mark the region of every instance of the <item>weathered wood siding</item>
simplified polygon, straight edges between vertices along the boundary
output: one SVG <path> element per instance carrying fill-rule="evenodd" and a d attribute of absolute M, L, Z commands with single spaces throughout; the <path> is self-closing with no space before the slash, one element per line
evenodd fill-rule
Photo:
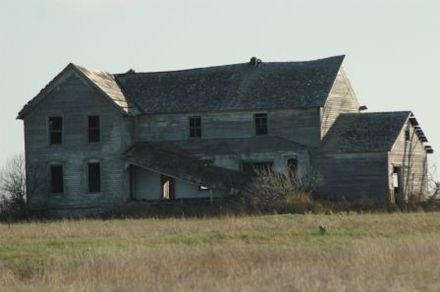
<path fill-rule="evenodd" d="M 403 168 L 401 177 L 402 181 L 402 198 L 395 197 L 396 200 L 402 199 L 407 200 L 409 195 L 420 195 L 425 193 L 427 185 L 427 155 L 423 144 L 416 135 L 414 127 L 408 122 L 399 135 L 389 154 L 389 164 L 388 169 L 389 187 L 390 193 L 394 193 L 394 188 L 392 176 L 394 166 Z M 405 131 L 408 127 L 410 136 L 409 142 L 405 140 Z"/>
<path fill-rule="evenodd" d="M 318 190 L 319 194 L 325 197 L 337 197 L 341 198 L 343 196 L 348 199 L 357 199 L 366 196 L 380 200 L 388 200 L 389 193 L 388 188 L 388 178 L 387 173 L 388 169 L 387 160 L 387 153 L 366 153 L 338 154 L 320 153 L 313 156 L 313 165 L 314 169 L 317 173 L 319 186 Z"/>
<path fill-rule="evenodd" d="M 325 105 L 322 109 L 321 118 L 321 137 L 324 138 L 328 131 L 341 113 L 352 113 L 359 112 L 359 103 L 350 82 L 343 69 L 341 68 L 338 74 Z"/>
<path fill-rule="evenodd" d="M 137 140 L 151 141 L 184 140 L 189 138 L 189 124 L 188 119 L 190 116 L 199 115 L 202 117 L 202 139 L 229 138 L 245 138 L 255 136 L 254 119 L 254 113 L 260 113 L 260 112 L 227 112 L 205 113 L 167 114 L 144 115 L 137 118 L 136 134 Z M 260 111 L 268 114 L 268 135 L 281 137 L 293 141 L 310 146 L 318 146 L 320 142 L 320 121 L 319 117 L 320 113 L 318 109 L 299 109 L 295 110 L 282 110 Z"/>
<path fill-rule="evenodd" d="M 101 208 L 126 200 L 129 194 L 128 173 L 122 159 L 122 154 L 132 142 L 131 135 L 132 129 L 130 121 L 123 117 L 119 110 L 99 92 L 73 72 L 69 77 L 47 96 L 24 120 L 27 170 L 30 178 L 28 185 L 30 192 L 30 205 L 35 208 L 90 208 L 94 207 Z M 96 161 L 101 162 L 101 192 L 97 194 L 88 194 L 87 162 Z M 52 163 L 63 164 L 64 180 L 64 193 L 59 195 L 50 194 L 50 167 Z M 52 116 L 63 116 L 63 143 L 59 145 L 49 145 L 48 118 Z M 92 144 L 88 143 L 87 136 L 88 115 L 100 115 L 101 142 Z"/>

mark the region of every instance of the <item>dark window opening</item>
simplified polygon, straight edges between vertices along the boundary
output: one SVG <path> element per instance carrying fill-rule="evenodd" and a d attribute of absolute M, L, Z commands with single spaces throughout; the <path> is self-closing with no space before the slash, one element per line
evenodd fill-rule
<path fill-rule="evenodd" d="M 100 120 L 99 116 L 89 116 L 88 119 L 88 142 L 91 143 L 95 143 L 100 141 Z"/>
<path fill-rule="evenodd" d="M 88 163 L 88 180 L 89 192 L 92 193 L 99 193 L 101 190 L 101 184 L 100 163 Z"/>
<path fill-rule="evenodd" d="M 254 115 L 255 123 L 255 131 L 256 135 L 264 135 L 268 133 L 267 120 L 267 114 L 261 113 L 263 114 L 256 114 Z"/>
<path fill-rule="evenodd" d="M 50 169 L 51 175 L 51 193 L 57 194 L 62 193 L 63 193 L 64 189 L 63 182 L 63 169 L 62 165 L 52 165 Z"/>
<path fill-rule="evenodd" d="M 296 158 L 292 158 L 287 160 L 287 165 L 290 177 L 291 176 L 295 176 L 297 175 L 298 167 L 298 160 Z"/>
<path fill-rule="evenodd" d="M 406 128 L 405 133 L 405 141 L 410 141 L 410 129 L 408 128 Z"/>
<path fill-rule="evenodd" d="M 392 178 L 393 180 L 394 194 L 401 194 L 401 167 L 393 167 L 393 174 Z"/>
<path fill-rule="evenodd" d="M 174 200 L 175 198 L 175 179 L 171 177 L 163 175 L 161 177 L 162 198 L 164 200 Z"/>
<path fill-rule="evenodd" d="M 244 172 L 248 174 L 253 175 L 264 174 L 265 172 L 269 172 L 273 170 L 273 162 L 244 162 L 242 166 Z"/>
<path fill-rule="evenodd" d="M 191 137 L 201 137 L 201 117 L 199 116 L 193 116 L 189 118 L 190 136 Z"/>
<path fill-rule="evenodd" d="M 63 122 L 62 117 L 56 116 L 58 117 L 49 117 L 49 134 L 50 144 L 62 144 L 62 138 Z"/>

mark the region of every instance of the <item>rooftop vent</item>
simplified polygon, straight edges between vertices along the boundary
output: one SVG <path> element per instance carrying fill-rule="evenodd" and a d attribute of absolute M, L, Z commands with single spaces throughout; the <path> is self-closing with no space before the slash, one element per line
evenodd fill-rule
<path fill-rule="evenodd" d="M 251 64 L 249 65 L 255 66 L 260 65 L 258 64 L 262 63 L 262 60 L 257 58 L 257 56 L 256 58 L 255 56 L 251 58 L 249 63 Z"/>
<path fill-rule="evenodd" d="M 128 74 L 132 74 L 136 73 L 134 69 L 130 69 L 125 73 Z"/>
<path fill-rule="evenodd" d="M 363 105 L 359 107 L 359 111 L 363 111 L 368 110 L 368 107 L 365 105 Z"/>

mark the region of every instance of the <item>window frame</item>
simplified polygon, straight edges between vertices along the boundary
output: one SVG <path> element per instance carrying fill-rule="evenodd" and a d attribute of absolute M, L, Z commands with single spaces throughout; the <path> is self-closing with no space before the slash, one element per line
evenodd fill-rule
<path fill-rule="evenodd" d="M 49 173 L 50 185 L 49 183 L 50 189 L 50 194 L 53 195 L 60 195 L 64 194 L 65 190 L 64 183 L 64 165 L 60 163 L 51 163 L 49 166 Z M 54 190 L 56 189 L 54 181 L 54 174 L 53 170 L 56 168 L 60 168 L 61 170 L 61 178 L 60 176 L 61 182 L 60 186 L 61 191 Z"/>
<path fill-rule="evenodd" d="M 194 116 L 189 116 L 188 120 L 189 124 L 189 137 L 192 138 L 201 138 L 202 136 L 202 117 L 199 115 L 192 115 Z M 198 120 L 198 124 L 197 126 L 197 122 Z M 195 124 L 194 122 L 195 120 Z"/>
<path fill-rule="evenodd" d="M 92 194 L 98 194 L 102 193 L 102 164 L 100 161 L 96 161 L 92 160 L 94 161 L 88 161 L 86 166 L 87 176 L 87 193 Z M 97 190 L 93 189 L 92 191 L 91 178 L 90 166 L 92 165 L 98 165 L 98 175 L 96 176 L 98 180 L 98 188 Z"/>
<path fill-rule="evenodd" d="M 51 115 L 47 117 L 47 126 L 48 140 L 48 144 L 51 145 L 62 145 L 64 142 L 64 117 L 61 115 Z M 52 130 L 51 125 L 51 120 L 55 118 L 60 118 L 61 120 L 61 129 L 58 129 Z M 52 133 L 57 134 L 57 133 L 60 134 L 60 143 L 52 143 Z"/>
<path fill-rule="evenodd" d="M 91 114 L 87 116 L 87 142 L 90 144 L 96 144 L 101 142 L 101 118 L 99 114 Z M 98 118 L 97 127 L 90 127 L 90 119 L 94 117 L 96 117 Z M 97 131 L 97 141 L 91 141 L 91 131 Z"/>
<path fill-rule="evenodd" d="M 268 135 L 269 130 L 268 115 L 267 113 L 254 113 L 253 118 L 254 116 L 254 129 L 255 135 L 259 136 L 262 135 Z M 260 120 L 264 121 L 264 123 L 260 122 Z M 261 126 L 264 125 L 264 127 Z"/>

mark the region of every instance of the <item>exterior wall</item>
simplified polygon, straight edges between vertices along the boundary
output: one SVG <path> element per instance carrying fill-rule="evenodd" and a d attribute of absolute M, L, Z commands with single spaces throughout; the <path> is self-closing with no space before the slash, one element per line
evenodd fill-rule
<path fill-rule="evenodd" d="M 387 153 L 366 153 L 338 154 L 320 153 L 313 157 L 313 164 L 314 168 L 318 173 L 318 180 L 319 184 L 318 193 L 325 197 L 340 197 L 344 196 L 347 199 L 356 199 L 365 196 L 379 200 L 389 200 L 387 168 Z"/>
<path fill-rule="evenodd" d="M 359 112 L 359 104 L 353 89 L 343 69 L 341 68 L 338 74 L 325 105 L 322 109 L 321 118 L 321 137 L 324 138 L 328 131 L 341 113 L 354 113 Z"/>
<path fill-rule="evenodd" d="M 25 148 L 27 171 L 29 178 L 28 186 L 29 192 L 29 205 L 34 208 L 73 208 L 84 208 L 103 207 L 118 203 L 127 199 L 129 194 L 128 181 L 128 174 L 121 156 L 123 151 L 132 143 L 131 134 L 132 130 L 131 123 L 112 104 L 95 89 L 73 72 L 69 77 L 56 88 L 45 98 L 26 116 L 24 121 L 25 135 Z M 88 193 L 87 163 L 91 161 L 99 161 L 101 165 L 101 191 L 98 195 Z M 63 116 L 63 143 L 59 145 L 49 145 L 48 118 L 51 116 Z M 50 194 L 50 167 L 52 163 L 63 164 L 64 184 L 64 194 Z M 88 115 L 100 115 L 101 142 L 90 144 L 87 140 L 87 131 Z"/>
<path fill-rule="evenodd" d="M 412 125 L 408 122 L 403 128 L 389 154 L 388 176 L 389 182 L 389 188 L 391 193 L 394 193 L 393 177 L 393 166 L 401 167 L 402 171 L 401 177 L 402 197 L 395 196 L 395 200 L 407 200 L 409 195 L 415 195 L 417 196 L 425 194 L 427 183 L 427 155 L 422 142 L 418 138 Z M 405 142 L 405 129 L 408 127 L 410 131 L 410 140 Z"/>
<path fill-rule="evenodd" d="M 174 114 L 165 114 L 145 115 L 137 117 L 136 134 L 137 140 L 144 141 L 163 141 L 182 140 L 189 139 L 189 126 L 188 117 L 199 114 L 202 118 L 202 139 L 235 138 L 247 138 L 255 136 L 254 121 L 254 114 L 260 112 L 250 112 L 238 111 L 236 112 L 196 113 Z M 294 110 L 282 110 L 260 111 L 268 114 L 268 135 L 281 137 L 293 141 L 310 146 L 318 146 L 320 142 L 320 113 L 318 109 L 298 109 Z"/>

